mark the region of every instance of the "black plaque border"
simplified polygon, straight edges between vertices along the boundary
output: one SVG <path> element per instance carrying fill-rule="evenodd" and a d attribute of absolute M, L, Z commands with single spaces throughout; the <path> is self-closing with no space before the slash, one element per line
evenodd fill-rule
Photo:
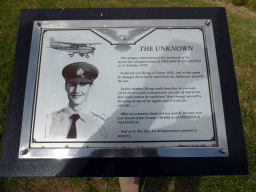
<path fill-rule="evenodd" d="M 37 177 L 42 176 L 46 177 L 57 176 L 71 177 L 98 176 L 139 176 L 137 177 L 150 176 L 209 175 L 238 175 L 248 174 L 248 167 L 242 125 L 236 82 L 233 62 L 225 8 L 212 8 L 104 8 L 82 9 L 45 9 L 23 10 L 21 12 L 20 22 L 11 85 L 7 114 L 2 151 L 0 162 L 0 177 Z M 97 158 L 57 159 L 20 159 L 18 158 L 24 100 L 28 64 L 33 25 L 33 21 L 44 20 L 108 20 L 139 19 L 211 19 L 213 26 L 215 42 L 219 71 L 227 136 L 229 157 L 171 158 L 164 157 L 144 158 Z"/>

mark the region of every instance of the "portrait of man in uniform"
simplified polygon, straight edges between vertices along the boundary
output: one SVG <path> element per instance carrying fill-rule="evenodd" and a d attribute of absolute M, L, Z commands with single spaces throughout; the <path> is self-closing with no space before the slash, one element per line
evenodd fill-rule
<path fill-rule="evenodd" d="M 68 106 L 62 109 L 47 115 L 46 119 L 45 132 L 45 138 L 56 139 L 65 139 L 69 140 L 76 139 L 83 139 L 88 140 L 92 137 L 96 137 L 107 138 L 108 131 L 104 124 L 107 118 L 103 115 L 96 113 L 90 108 L 88 107 L 88 103 L 87 101 L 90 93 L 93 87 L 94 80 L 98 77 L 99 73 L 97 68 L 91 64 L 84 62 L 77 62 L 66 65 L 62 71 L 62 75 L 65 80 L 65 90 L 67 94 L 68 102 Z"/>

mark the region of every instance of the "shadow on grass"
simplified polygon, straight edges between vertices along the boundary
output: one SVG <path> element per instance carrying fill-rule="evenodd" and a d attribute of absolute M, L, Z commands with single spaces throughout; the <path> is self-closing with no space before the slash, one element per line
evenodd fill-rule
<path fill-rule="evenodd" d="M 148 192 L 152 191 L 156 192 L 169 191 L 167 192 L 176 191 L 198 191 L 199 184 L 201 179 L 202 178 L 198 176 L 194 177 L 190 177 L 181 176 L 177 177 L 142 177 L 140 178 L 139 191 L 144 192 Z"/>

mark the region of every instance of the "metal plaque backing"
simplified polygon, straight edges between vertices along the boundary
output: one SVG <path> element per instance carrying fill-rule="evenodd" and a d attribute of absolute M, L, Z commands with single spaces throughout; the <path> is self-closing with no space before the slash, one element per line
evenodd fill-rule
<path fill-rule="evenodd" d="M 133 21 L 129 20 L 67 21 L 35 21 L 34 24 L 29 63 L 22 126 L 19 158 L 65 158 L 88 157 L 205 157 L 228 156 L 228 151 L 219 77 L 214 40 L 212 21 L 208 18 L 195 20 L 188 19 L 182 20 L 139 20 Z M 81 61 L 99 63 L 103 65 L 99 73 L 107 73 L 110 68 L 109 76 L 105 76 L 111 84 L 99 87 L 99 92 L 93 97 L 102 96 L 92 101 L 98 105 L 91 107 L 95 110 L 98 106 L 112 110 L 101 110 L 108 114 L 108 119 L 104 125 L 106 136 L 98 137 L 96 132 L 89 138 L 82 138 L 73 140 L 54 137 L 44 138 L 46 124 L 43 120 L 47 114 L 42 115 L 41 111 L 53 106 L 58 101 L 54 99 L 46 104 L 53 96 L 55 88 L 52 92 L 49 86 L 56 84 L 46 81 L 51 78 L 56 82 L 57 87 L 61 86 L 56 80 L 57 74 L 51 76 L 51 72 L 56 72 L 58 68 L 50 68 L 56 65 L 62 70 L 62 63 L 66 63 L 68 53 L 72 54 L 69 62 Z M 106 47 L 99 49 L 100 45 L 95 45 L 95 56 L 87 54 L 87 60 L 83 55 L 96 42 L 107 43 Z M 68 42 L 71 35 L 78 37 L 77 43 L 67 43 L 53 38 L 64 39 Z M 116 38 L 122 38 L 121 34 L 129 40 L 123 41 L 114 38 L 112 32 L 116 32 Z M 137 93 L 137 89 L 144 91 L 141 97 L 130 96 Z M 49 97 L 43 101 L 38 99 L 47 97 L 47 93 L 41 87 L 48 89 Z M 155 90 L 164 89 L 169 92 L 150 92 L 148 90 Z M 106 97 L 114 98 L 111 104 L 111 100 L 101 102 Z M 152 93 L 157 97 L 165 98 L 156 100 L 152 99 Z M 126 78 L 130 79 L 135 77 L 133 85 Z M 155 102 L 162 102 L 163 108 L 157 109 L 160 104 Z M 119 101 L 124 97 L 135 99 Z M 130 45 L 130 50 L 121 50 Z M 127 148 L 134 152 L 126 153 Z M 177 121 L 175 125 L 170 125 L 173 121 Z M 148 98 L 146 102 L 143 103 L 143 98 Z M 47 43 L 51 37 L 53 42 Z M 147 123 L 152 119 L 156 122 Z M 113 59 L 108 55 L 114 54 Z M 112 49 L 114 44 L 118 48 Z M 172 77 L 176 79 L 163 79 Z M 86 44 L 80 39 L 85 39 Z M 43 65 L 47 65 L 44 71 Z M 168 71 L 174 75 L 168 75 Z M 121 74 L 133 74 L 125 76 Z M 40 87 L 42 92 L 40 98 Z M 147 79 L 141 83 L 146 78 L 153 78 Z"/>

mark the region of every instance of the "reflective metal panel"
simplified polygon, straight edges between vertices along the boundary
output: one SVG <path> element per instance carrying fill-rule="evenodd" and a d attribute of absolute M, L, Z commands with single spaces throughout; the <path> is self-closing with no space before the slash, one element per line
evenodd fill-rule
<path fill-rule="evenodd" d="M 188 20 L 163 20 L 81 21 L 39 21 L 34 23 L 26 89 L 19 158 L 66 158 L 89 157 L 199 157 L 228 156 L 226 133 L 216 53 L 211 20 Z M 77 120 L 72 120 L 74 113 L 79 115 Z M 70 133 L 75 129 L 75 136 L 70 137 Z"/>

